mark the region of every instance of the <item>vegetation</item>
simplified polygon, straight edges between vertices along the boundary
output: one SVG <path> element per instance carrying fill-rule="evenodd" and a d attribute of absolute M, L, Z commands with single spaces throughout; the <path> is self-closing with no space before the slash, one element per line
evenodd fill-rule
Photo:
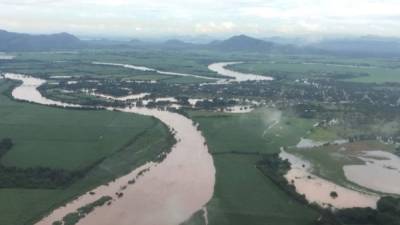
<path fill-rule="evenodd" d="M 392 197 L 383 197 L 378 201 L 376 210 L 369 208 L 356 208 L 342 209 L 337 211 L 332 214 L 334 216 L 329 219 L 332 220 L 338 220 L 339 224 L 350 225 L 358 225 L 362 224 L 369 225 L 383 225 L 381 224 L 390 225 L 396 225 L 400 224 L 400 199 Z M 331 224 L 331 221 L 325 220 L 323 224 Z"/>
<path fill-rule="evenodd" d="M 99 199 L 83 207 L 79 208 L 76 212 L 70 213 L 65 216 L 64 216 L 62 221 L 56 221 L 52 224 L 55 225 L 60 224 L 67 225 L 74 225 L 76 224 L 83 218 L 91 212 L 97 207 L 103 206 L 104 205 L 112 200 L 112 197 L 108 196 L 104 196 Z"/>
<path fill-rule="evenodd" d="M 12 148 L 13 144 L 12 140 L 9 138 L 3 138 L 0 142 L 0 159 Z"/>
<path fill-rule="evenodd" d="M 257 168 L 266 176 L 285 192 L 294 199 L 301 203 L 305 205 L 309 204 L 304 195 L 301 195 L 296 192 L 295 186 L 287 181 L 284 176 L 290 169 L 290 164 L 288 160 L 284 160 L 284 161 L 280 159 L 279 154 L 274 154 L 270 155 L 264 155 L 262 159 L 257 164 Z"/>

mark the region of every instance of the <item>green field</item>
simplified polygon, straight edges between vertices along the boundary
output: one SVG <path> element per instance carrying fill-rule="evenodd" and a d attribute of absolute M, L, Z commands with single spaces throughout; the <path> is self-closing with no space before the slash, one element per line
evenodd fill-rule
<path fill-rule="evenodd" d="M 276 224 L 283 225 L 307 225 L 315 221 L 317 214 L 310 209 L 296 202 L 265 176 L 255 167 L 256 162 L 260 160 L 262 156 L 256 153 L 279 153 L 279 147 L 295 144 L 300 138 L 312 125 L 312 121 L 302 120 L 289 115 L 282 115 L 279 111 L 271 109 L 260 109 L 247 114 L 229 114 L 198 112 L 189 113 L 192 118 L 199 123 L 213 157 L 216 168 L 216 183 L 214 195 L 207 206 L 209 222 L 210 225 Z M 203 224 L 198 214 L 186 224 Z M 279 117 L 281 121 L 270 129 L 267 128 Z"/>
<path fill-rule="evenodd" d="M 196 82 L 201 82 L 205 80 L 191 77 L 190 80 L 185 77 L 162 75 L 156 73 L 152 71 L 141 71 L 118 66 L 100 65 L 95 65 L 91 63 L 95 61 L 102 62 L 125 64 L 130 64 L 140 66 L 144 66 L 164 71 L 182 73 L 186 73 L 204 76 L 218 76 L 213 72 L 207 69 L 207 65 L 213 61 L 214 54 L 208 55 L 200 55 L 197 53 L 153 50 L 149 51 L 141 51 L 139 50 L 126 52 L 117 50 L 83 50 L 72 53 L 46 52 L 36 53 L 17 53 L 15 60 L 6 62 L 0 60 L 0 71 L 7 72 L 13 72 L 29 74 L 38 77 L 63 76 L 85 77 L 96 78 L 131 78 L 139 80 L 160 79 L 165 79 L 171 82 L 175 80 L 179 83 L 192 81 Z"/>
<path fill-rule="evenodd" d="M 93 166 L 84 177 L 67 186 L 54 189 L 28 189 L 14 188 L 0 189 L 0 225 L 16 225 L 29 224 L 53 208 L 59 206 L 68 200 L 97 186 L 129 172 L 148 161 L 156 159 L 159 154 L 168 149 L 172 143 L 172 139 L 166 127 L 154 118 L 131 114 L 105 111 L 66 110 L 26 103 L 14 102 L 3 94 L 0 97 L 0 138 L 10 137 L 13 141 L 15 146 L 0 160 L 4 166 L 14 166 L 18 168 L 34 168 L 38 166 L 73 171 Z M 0 93 L 9 90 L 11 83 L 0 79 Z"/>
<path fill-rule="evenodd" d="M 0 71 L 25 73 L 40 77 L 59 76 L 75 76 L 97 78 L 128 78 L 140 80 L 158 79 L 163 80 L 166 76 L 148 72 L 138 71 L 121 67 L 97 65 L 90 64 L 94 61 L 138 65 L 165 71 L 194 74 L 204 76 L 218 77 L 218 75 L 207 68 L 212 62 L 231 61 L 242 61 L 246 63 L 230 66 L 235 70 L 290 79 L 323 77 L 329 74 L 363 74 L 362 76 L 350 77 L 342 80 L 349 81 L 373 83 L 400 82 L 400 64 L 395 60 L 380 58 L 360 58 L 338 57 L 322 55 L 268 55 L 256 53 L 234 53 L 199 50 L 190 50 L 180 51 L 151 49 L 153 50 L 132 50 L 98 49 L 96 50 L 82 50 L 74 52 L 65 52 L 15 53 L 16 59 L 10 62 L 0 64 Z M 204 81 L 196 78 L 184 78 L 171 76 L 164 81 L 180 83 L 195 83 Z"/>
<path fill-rule="evenodd" d="M 366 74 L 363 76 L 355 77 L 343 80 L 348 81 L 372 83 L 400 82 L 400 68 L 396 67 L 388 66 L 388 64 L 377 59 L 369 59 L 362 61 L 358 59 L 337 60 L 328 58 L 324 60 L 319 59 L 316 63 L 313 58 L 313 64 L 303 64 L 311 59 L 305 58 L 301 59 L 286 59 L 278 58 L 278 62 L 273 58 L 266 61 L 246 62 L 246 63 L 230 66 L 235 70 L 253 73 L 273 76 L 277 75 L 279 76 L 283 75 L 292 79 L 303 78 L 323 77 L 330 73 L 331 74 L 337 73 L 338 74 Z M 362 63 L 368 63 L 368 66 L 353 67 L 353 66 Z M 335 60 L 332 62 L 328 60 Z"/>

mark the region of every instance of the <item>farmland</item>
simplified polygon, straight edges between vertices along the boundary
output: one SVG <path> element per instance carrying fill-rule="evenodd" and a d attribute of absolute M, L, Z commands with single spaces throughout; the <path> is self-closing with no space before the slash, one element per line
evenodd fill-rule
<path fill-rule="evenodd" d="M 194 112 L 190 114 L 194 121 L 198 122 L 207 140 L 217 170 L 215 192 L 213 197 L 207 205 L 209 224 L 266 224 L 266 223 L 291 225 L 298 224 L 309 224 L 316 219 L 316 213 L 293 200 L 266 177 L 254 165 L 260 160 L 263 154 L 278 153 L 280 146 L 295 144 L 300 138 L 312 125 L 311 121 L 303 120 L 288 114 L 283 114 L 279 111 L 271 109 L 260 109 L 248 114 L 241 114 L 235 115 L 214 113 Z M 196 222 L 195 218 L 187 224 Z M 278 122 L 273 128 L 269 126 Z"/>

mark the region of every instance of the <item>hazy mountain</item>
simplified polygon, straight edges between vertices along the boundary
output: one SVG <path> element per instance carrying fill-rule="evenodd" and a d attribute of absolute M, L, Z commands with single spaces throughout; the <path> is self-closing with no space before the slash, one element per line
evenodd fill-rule
<path fill-rule="evenodd" d="M 168 40 L 163 43 L 162 42 L 163 47 L 170 48 L 190 48 L 198 46 L 195 44 L 189 43 L 176 39 L 171 39 L 169 40 Z"/>
<path fill-rule="evenodd" d="M 214 41 L 209 44 L 210 47 L 221 50 L 236 51 L 267 51 L 272 49 L 274 45 L 273 43 L 264 41 L 262 40 L 251 37 L 244 35 L 240 35 L 238 36 L 234 36 L 226 40 L 220 41 Z"/>
<path fill-rule="evenodd" d="M 129 42 L 126 41 L 112 40 L 104 38 L 100 39 L 86 40 L 84 42 L 88 44 L 89 46 L 94 47 L 110 46 L 121 45 L 129 43 Z"/>
<path fill-rule="evenodd" d="M 81 40 L 74 36 L 70 34 L 66 33 L 62 33 L 47 35 L 34 35 L 18 33 L 8 32 L 4 30 L 0 30 L 0 51 L 38 51 L 53 50 L 74 49 L 82 47 L 85 45 Z"/>
<path fill-rule="evenodd" d="M 391 38 L 372 36 L 363 36 L 365 37 L 353 38 L 328 39 L 312 45 L 313 47 L 328 51 L 337 54 L 351 55 L 360 56 L 400 56 L 400 39 L 395 38 Z"/>
<path fill-rule="evenodd" d="M 268 42 L 276 43 L 274 44 L 289 45 L 302 46 L 315 42 L 312 38 L 294 37 L 288 37 L 274 36 L 270 36 L 272 37 L 268 37 L 261 39 Z"/>
<path fill-rule="evenodd" d="M 136 44 L 134 45 L 139 44 L 143 44 L 143 42 L 139 39 L 132 39 L 128 42 L 131 44 Z"/>

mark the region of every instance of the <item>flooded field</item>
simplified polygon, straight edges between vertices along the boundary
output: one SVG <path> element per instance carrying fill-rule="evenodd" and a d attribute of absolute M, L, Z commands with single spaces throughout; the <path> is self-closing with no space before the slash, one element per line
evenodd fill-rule
<path fill-rule="evenodd" d="M 307 148 L 311 148 L 323 146 L 326 142 L 315 141 L 311 139 L 301 138 L 300 142 L 296 145 L 296 147 L 302 149 Z"/>
<path fill-rule="evenodd" d="M 11 60 L 15 58 L 15 56 L 6 54 L 1 52 L 0 53 L 0 60 Z"/>
<path fill-rule="evenodd" d="M 383 151 L 364 151 L 358 158 L 365 162 L 365 165 L 352 165 L 344 166 L 343 170 L 347 179 L 359 185 L 379 192 L 395 194 L 400 194 L 400 158 L 397 156 L 391 153 Z"/>
<path fill-rule="evenodd" d="M 117 97 L 109 95 L 94 93 L 91 94 L 94 96 L 99 97 L 107 99 L 120 101 L 135 100 L 143 98 L 149 95 L 149 93 L 143 93 L 130 95 L 119 97 Z"/>
<path fill-rule="evenodd" d="M 336 184 L 332 182 L 317 176 L 311 173 L 311 167 L 310 163 L 292 154 L 282 151 L 280 155 L 281 159 L 287 159 L 291 164 L 291 169 L 285 176 L 289 183 L 294 184 L 298 193 L 303 194 L 309 202 L 314 202 L 324 207 L 344 208 L 359 207 L 367 207 L 376 208 L 376 204 L 380 196 L 376 195 L 363 193 Z M 331 194 L 336 191 L 337 197 L 332 197 Z"/>

